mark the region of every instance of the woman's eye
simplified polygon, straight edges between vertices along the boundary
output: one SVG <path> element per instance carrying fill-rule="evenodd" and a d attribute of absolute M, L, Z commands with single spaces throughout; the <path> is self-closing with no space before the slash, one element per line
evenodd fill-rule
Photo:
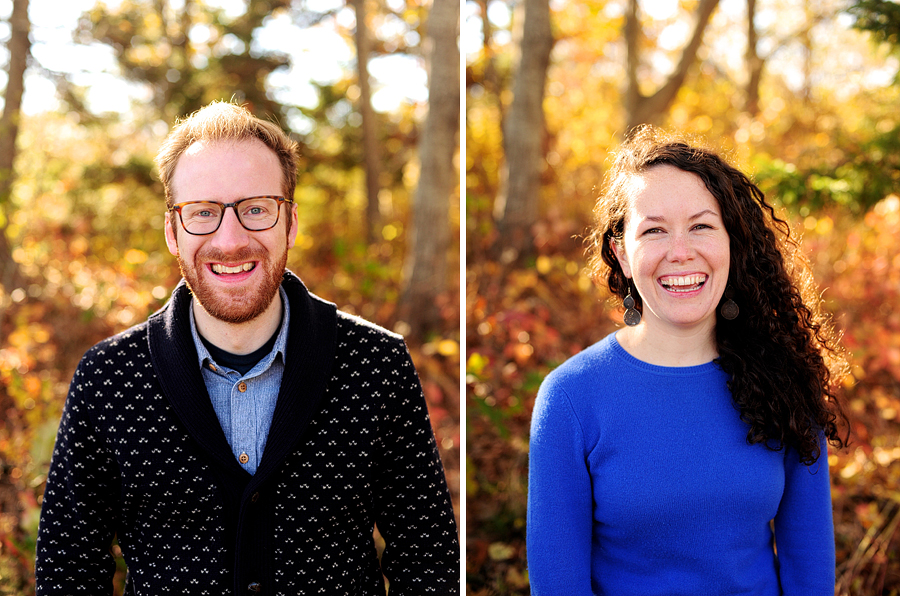
<path fill-rule="evenodd" d="M 660 228 L 656 227 L 657 228 L 650 228 L 644 231 L 642 235 L 661 233 L 664 231 Z"/>

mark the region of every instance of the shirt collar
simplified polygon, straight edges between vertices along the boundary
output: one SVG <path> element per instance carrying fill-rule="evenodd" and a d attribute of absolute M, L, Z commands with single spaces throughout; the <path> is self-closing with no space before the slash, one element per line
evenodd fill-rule
<path fill-rule="evenodd" d="M 281 324 L 276 341 L 271 352 L 267 357 L 262 360 L 266 362 L 266 369 L 271 364 L 271 360 L 280 354 L 284 363 L 285 357 L 289 324 L 290 307 L 287 295 L 283 287 L 279 285 L 279 294 L 281 298 L 284 310 Z M 213 362 L 212 358 L 206 347 L 201 340 L 197 330 L 193 310 L 193 303 L 188 308 L 192 338 L 198 355 L 198 365 L 202 369 L 207 362 Z"/>

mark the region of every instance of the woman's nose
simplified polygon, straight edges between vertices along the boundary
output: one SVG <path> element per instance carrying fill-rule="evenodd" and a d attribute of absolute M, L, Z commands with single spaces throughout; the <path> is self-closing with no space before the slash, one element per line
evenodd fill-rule
<path fill-rule="evenodd" d="M 695 252 L 690 240 L 686 234 L 676 234 L 671 238 L 668 253 L 668 259 L 673 262 L 681 262 L 693 259 Z"/>

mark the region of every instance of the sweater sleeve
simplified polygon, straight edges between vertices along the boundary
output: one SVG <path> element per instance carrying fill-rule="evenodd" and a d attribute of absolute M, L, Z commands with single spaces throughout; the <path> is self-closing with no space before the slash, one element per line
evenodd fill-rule
<path fill-rule="evenodd" d="M 410 356 L 401 338 L 393 348 L 394 358 L 383 430 L 383 451 L 379 458 L 382 463 L 375 488 L 376 524 L 386 543 L 381 562 L 383 573 L 390 580 L 389 596 L 459 595 L 460 549 L 452 503 L 420 383 Z"/>
<path fill-rule="evenodd" d="M 118 493 L 117 466 L 92 421 L 90 407 L 85 397 L 91 387 L 90 372 L 94 368 L 86 364 L 87 356 L 79 366 L 71 383 L 58 432 L 43 499 L 37 543 L 35 572 L 37 596 L 66 595 L 97 595 L 114 593 L 112 581 L 116 566 L 111 550 L 116 518 Z"/>
<path fill-rule="evenodd" d="M 779 576 L 784 596 L 833 595 L 835 579 L 835 546 L 827 445 L 823 435 L 820 439 L 821 456 L 816 463 L 808 467 L 802 464 L 796 451 L 788 448 L 785 457 L 785 488 L 774 523 L 777 554 L 779 563 Z"/>
<path fill-rule="evenodd" d="M 542 385 L 537 398 L 531 423 L 527 517 L 527 561 L 532 592 L 534 596 L 577 595 L 591 595 L 592 492 L 590 475 L 587 466 L 582 429 L 565 390 L 548 378 Z"/>

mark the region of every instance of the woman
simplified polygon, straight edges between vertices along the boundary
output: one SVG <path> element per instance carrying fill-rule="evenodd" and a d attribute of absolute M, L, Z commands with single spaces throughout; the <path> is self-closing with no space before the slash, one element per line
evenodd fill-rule
<path fill-rule="evenodd" d="M 839 429 L 847 421 L 832 391 L 847 367 L 788 228 L 746 176 L 709 151 L 688 146 L 648 127 L 637 130 L 618 155 L 595 209 L 596 226 L 589 240 L 590 268 L 596 282 L 605 281 L 612 294 L 624 300 L 626 326 L 562 364 L 541 385 L 532 420 L 527 532 L 529 573 L 533 595 L 724 595 L 728 594 L 830 596 L 834 591 L 835 557 L 826 439 L 843 448 L 847 440 Z"/>

